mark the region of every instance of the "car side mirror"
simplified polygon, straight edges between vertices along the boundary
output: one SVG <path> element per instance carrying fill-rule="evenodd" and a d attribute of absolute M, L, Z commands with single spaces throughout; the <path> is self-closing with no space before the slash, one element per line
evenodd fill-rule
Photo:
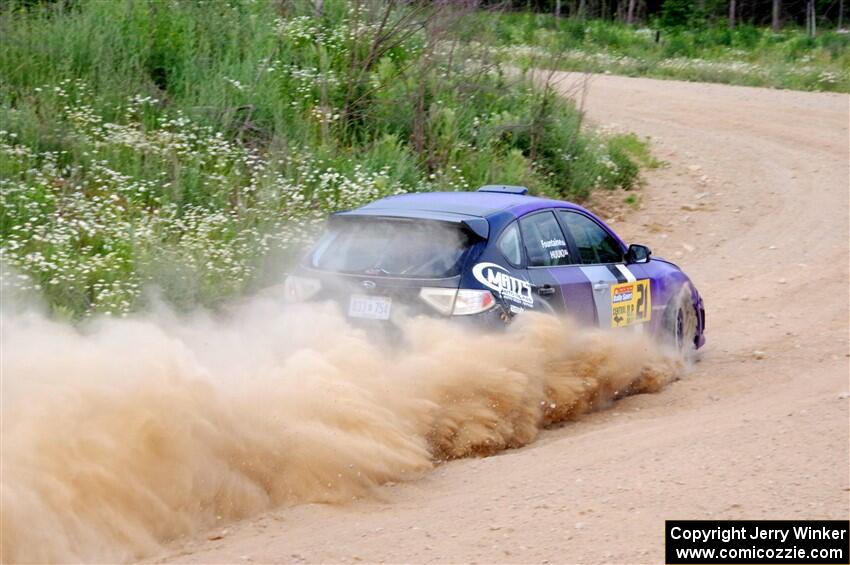
<path fill-rule="evenodd" d="M 646 263 L 649 261 L 651 254 L 651 250 L 646 246 L 638 244 L 631 244 L 628 249 L 626 255 L 626 264 L 635 264 Z"/>

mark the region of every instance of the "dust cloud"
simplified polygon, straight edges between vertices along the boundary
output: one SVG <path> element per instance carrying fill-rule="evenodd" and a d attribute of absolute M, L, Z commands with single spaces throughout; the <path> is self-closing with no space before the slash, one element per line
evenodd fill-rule
<path fill-rule="evenodd" d="M 444 459 L 487 454 L 532 442 L 544 426 L 573 418 L 628 393 L 656 390 L 678 375 L 682 362 L 661 352 L 645 335 L 581 330 L 568 321 L 525 313 L 503 332 L 481 334 L 439 319 L 411 319 L 404 329 L 402 342 L 391 347 L 350 326 L 332 305 L 284 306 L 276 296 L 262 296 L 234 308 L 226 317 L 199 314 L 186 318 L 165 312 L 124 320 L 101 319 L 76 329 L 36 314 L 5 309 L 2 319 L 2 446 L 0 507 L 3 562 L 130 561 L 154 554 L 168 541 L 278 506 L 310 502 L 339 503 L 368 495 L 377 484 L 415 479 Z"/>

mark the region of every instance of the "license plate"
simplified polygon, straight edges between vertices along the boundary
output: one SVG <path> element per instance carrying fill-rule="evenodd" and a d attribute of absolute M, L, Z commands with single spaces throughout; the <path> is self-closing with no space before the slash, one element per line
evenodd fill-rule
<path fill-rule="evenodd" d="M 378 296 L 352 295 L 350 301 L 348 314 L 350 317 L 377 320 L 388 320 L 390 316 L 391 305 L 392 303 L 391 298 Z"/>

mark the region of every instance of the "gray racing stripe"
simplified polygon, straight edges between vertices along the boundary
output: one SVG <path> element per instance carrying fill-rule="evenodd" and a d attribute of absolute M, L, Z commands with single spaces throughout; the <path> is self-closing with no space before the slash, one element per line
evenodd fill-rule
<path fill-rule="evenodd" d="M 611 295 L 610 286 L 618 283 L 618 278 L 609 270 L 607 266 L 597 265 L 579 267 L 591 283 L 596 310 L 598 323 L 600 327 L 607 328 L 611 327 Z M 621 273 L 621 277 L 625 278 Z"/>

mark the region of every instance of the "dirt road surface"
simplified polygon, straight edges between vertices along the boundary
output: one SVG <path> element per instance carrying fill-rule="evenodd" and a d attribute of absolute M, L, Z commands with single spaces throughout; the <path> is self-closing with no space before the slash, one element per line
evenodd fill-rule
<path fill-rule="evenodd" d="M 638 208 L 615 213 L 613 226 L 631 242 L 647 243 L 658 255 L 678 262 L 697 284 L 707 303 L 708 345 L 692 372 L 660 393 L 626 398 L 609 409 L 544 433 L 536 444 L 489 458 L 458 461 L 443 465 L 419 482 L 382 487 L 377 500 L 335 507 L 312 505 L 280 510 L 230 526 L 219 540 L 208 534 L 172 546 L 165 562 L 421 562 L 662 563 L 664 519 L 761 518 L 849 518 L 848 403 L 848 100 L 848 96 L 604 76 L 591 80 L 585 108 L 594 122 L 651 138 L 654 153 L 669 165 L 648 173 Z M 572 92 L 578 77 L 564 74 L 560 87 Z"/>

